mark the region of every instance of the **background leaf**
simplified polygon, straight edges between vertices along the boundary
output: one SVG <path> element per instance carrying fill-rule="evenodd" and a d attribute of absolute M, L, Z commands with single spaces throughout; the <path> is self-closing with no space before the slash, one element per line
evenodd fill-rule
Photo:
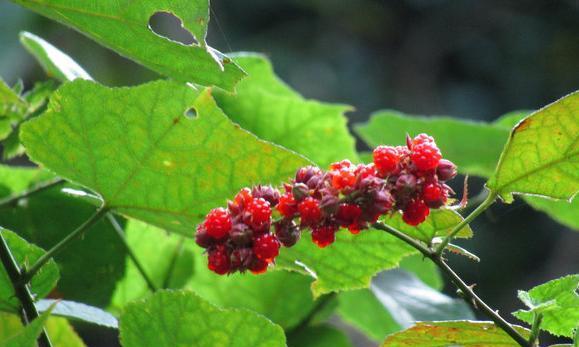
<path fill-rule="evenodd" d="M 109 89 L 88 81 L 76 80 L 60 88 L 53 97 L 46 113 L 24 125 L 20 134 L 31 158 L 65 178 L 78 182 L 100 194 L 109 207 L 122 214 L 142 220 L 165 229 L 192 235 L 196 224 L 209 209 L 222 205 L 242 187 L 254 184 L 279 183 L 294 174 L 297 168 L 308 163 L 304 158 L 259 139 L 230 122 L 215 104 L 208 91 L 199 92 L 186 85 L 168 81 L 159 81 L 131 88 Z M 190 119 L 183 114 L 193 106 L 198 117 Z"/>
<path fill-rule="evenodd" d="M 86 322 L 114 329 L 118 328 L 118 323 L 115 317 L 109 313 L 98 308 L 81 303 L 71 301 L 63 300 L 42 299 L 37 302 L 36 306 L 40 313 L 48 310 L 52 307 L 51 314 L 57 316 L 68 318 L 68 319 Z"/>
<path fill-rule="evenodd" d="M 103 45 L 159 73 L 184 82 L 193 82 L 203 85 L 214 85 L 231 91 L 236 82 L 244 76 L 244 72 L 229 59 L 214 49 L 206 45 L 205 38 L 209 16 L 209 0 L 190 0 L 120 3 L 113 0 L 100 0 L 97 6 L 87 6 L 83 0 L 12 0 L 17 3 L 40 14 L 74 28 Z M 180 18 L 184 28 L 191 32 L 197 41 L 198 45 L 184 45 L 155 34 L 149 27 L 150 17 L 159 12 L 168 12 Z"/>
<path fill-rule="evenodd" d="M 296 333 L 291 335 L 288 342 L 288 347 L 351 347 L 352 345 L 346 335 L 341 331 L 328 325 L 321 325 L 317 326 L 313 326 L 302 329 Z"/>
<path fill-rule="evenodd" d="M 193 293 L 185 291 L 160 291 L 147 299 L 130 304 L 121 316 L 120 323 L 121 342 L 124 347 L 167 347 L 195 345 L 201 347 L 208 346 L 226 346 L 277 347 L 285 344 L 285 337 L 281 328 L 262 317 L 249 311 L 233 309 L 219 309 L 205 301 Z"/>
<path fill-rule="evenodd" d="M 50 314 L 50 309 L 25 326 L 20 325 L 16 327 L 16 330 L 13 329 L 15 324 L 11 320 L 8 324 L 11 330 L 4 339 L 0 341 L 0 347 L 36 347 L 37 343 L 36 341 L 42 330 Z M 4 324 L 3 329 L 6 328 Z M 0 321 L 4 321 L 4 319 L 0 320 Z"/>
<path fill-rule="evenodd" d="M 237 122 L 244 128 L 262 138 L 281 145 L 304 155 L 323 168 L 333 162 L 347 159 L 357 161 L 354 138 L 350 134 L 347 127 L 347 119 L 343 114 L 352 107 L 342 105 L 322 103 L 314 100 L 306 100 L 277 77 L 274 72 L 270 62 L 264 56 L 244 53 L 231 56 L 250 75 L 239 83 L 235 94 L 228 94 L 224 92 L 216 92 L 215 96 L 219 105 L 230 118 Z"/>
<path fill-rule="evenodd" d="M 579 189 L 579 119 L 578 115 L 579 105 L 579 91 L 565 97 L 551 104 L 527 117 L 514 128 L 504 150 L 494 175 L 487 184 L 489 188 L 499 194 L 507 201 L 512 201 L 512 193 L 541 195 L 557 199 L 571 199 Z"/>
<path fill-rule="evenodd" d="M 566 276 L 535 287 L 527 293 L 535 306 L 554 300 L 555 306 L 543 312 L 543 320 L 540 328 L 558 336 L 572 337 L 574 329 L 579 328 L 579 296 L 577 292 L 579 285 L 579 274 Z M 530 324 L 533 324 L 533 308 L 526 310 L 520 310 L 513 313 L 516 317 Z"/>
<path fill-rule="evenodd" d="M 85 347 L 84 343 L 74 330 L 67 320 L 63 318 L 50 316 L 45 323 L 45 328 L 50 338 L 53 347 Z M 0 313 L 0 346 L 4 346 L 2 343 L 15 333 L 24 329 L 18 315 L 6 313 Z M 37 347 L 34 340 L 30 346 Z"/>

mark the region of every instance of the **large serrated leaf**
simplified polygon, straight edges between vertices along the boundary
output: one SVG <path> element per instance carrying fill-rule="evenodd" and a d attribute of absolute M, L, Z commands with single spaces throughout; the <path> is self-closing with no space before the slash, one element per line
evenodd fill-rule
<path fill-rule="evenodd" d="M 503 152 L 495 173 L 488 182 L 487 186 L 507 201 L 512 201 L 512 194 L 522 194 L 537 195 L 560 199 L 570 200 L 579 190 L 579 92 L 575 92 L 535 112 L 518 123 L 513 129 Z"/>
<path fill-rule="evenodd" d="M 542 312 L 543 318 L 541 325 L 541 329 L 548 331 L 554 335 L 572 337 L 574 329 L 579 327 L 579 297 L 578 293 L 579 285 L 579 274 L 563 277 L 546 283 L 533 288 L 527 293 L 532 305 L 539 307 L 545 303 L 549 303 L 549 309 Z M 533 323 L 534 314 L 533 316 L 534 306 L 527 310 L 520 310 L 513 313 L 516 317 L 530 324 Z M 552 300 L 555 304 L 550 304 Z"/>
<path fill-rule="evenodd" d="M 164 347 L 187 346 L 209 347 L 218 346 L 278 347 L 285 345 L 285 337 L 282 329 L 261 316 L 249 311 L 234 309 L 220 309 L 210 304 L 191 292 L 183 291 L 161 291 L 144 300 L 135 302 L 127 307 L 120 319 L 120 326 L 121 342 L 124 347 Z"/>
<path fill-rule="evenodd" d="M 401 332 L 393 334 L 387 337 L 382 346 L 385 347 L 402 347 L 411 346 L 432 347 L 455 346 L 479 346 L 510 347 L 517 346 L 517 343 L 506 333 L 491 322 L 469 321 L 441 321 L 439 322 L 419 322 L 414 326 Z M 514 326 L 515 329 L 524 336 L 528 336 L 529 331 L 523 327 Z"/>
<path fill-rule="evenodd" d="M 233 90 L 235 83 L 244 76 L 244 72 L 229 59 L 206 44 L 205 39 L 209 17 L 209 0 L 147 1 L 120 2 L 113 0 L 102 0 L 92 3 L 81 0 L 13 0 L 14 2 L 50 18 L 72 27 L 103 45 L 112 49 L 159 73 L 184 82 L 193 82 L 203 85 L 214 85 L 229 90 Z M 191 32 L 199 44 L 187 46 L 157 35 L 149 27 L 150 17 L 159 12 L 169 12 L 181 19 L 183 27 Z"/>
<path fill-rule="evenodd" d="M 45 253 L 41 248 L 29 243 L 14 233 L 5 229 L 0 226 L 0 231 L 18 265 L 22 268 L 25 265 L 32 264 Z M 54 261 L 50 259 L 32 279 L 30 283 L 30 289 L 36 298 L 41 298 L 47 295 L 54 287 L 59 277 L 58 267 Z M 8 312 L 20 312 L 20 305 L 13 288 L 12 284 L 4 267 L 0 267 L 0 310 Z"/>
<path fill-rule="evenodd" d="M 277 77 L 274 72 L 270 62 L 262 55 L 242 53 L 231 57 L 250 75 L 238 84 L 236 95 L 219 92 L 215 93 L 216 100 L 225 113 L 244 128 L 249 130 L 262 138 L 284 146 L 304 155 L 319 165 L 324 167 L 333 162 L 342 160 L 346 158 L 357 162 L 354 139 L 350 134 L 347 127 L 347 120 L 344 113 L 352 107 L 341 105 L 324 103 L 313 100 L 306 100 Z"/>
<path fill-rule="evenodd" d="M 210 90 L 198 91 L 186 85 L 168 81 L 159 81 L 130 88 L 107 88 L 90 81 L 76 80 L 59 89 L 54 95 L 45 114 L 24 124 L 20 135 L 31 158 L 63 177 L 86 186 L 101 195 L 108 207 L 122 214 L 142 220 L 165 229 L 192 235 L 196 224 L 209 209 L 223 204 L 241 188 L 255 184 L 278 184 L 294 174 L 296 169 L 309 163 L 303 157 L 259 139 L 231 122 L 216 105 L 210 94 Z M 184 114 L 191 108 L 195 110 L 196 116 L 193 120 Z"/>

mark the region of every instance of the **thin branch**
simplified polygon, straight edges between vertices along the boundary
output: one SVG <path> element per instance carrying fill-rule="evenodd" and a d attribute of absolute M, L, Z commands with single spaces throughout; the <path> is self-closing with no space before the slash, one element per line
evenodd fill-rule
<path fill-rule="evenodd" d="M 481 299 L 475 294 L 471 287 L 466 284 L 443 259 L 440 254 L 426 247 L 422 244 L 405 234 L 385 224 L 380 222 L 373 224 L 374 228 L 385 231 L 405 242 L 419 251 L 426 257 L 432 260 L 450 279 L 453 284 L 462 292 L 464 299 L 476 309 L 480 311 L 488 317 L 499 327 L 515 340 L 520 346 L 527 347 L 531 346 L 527 340 L 520 334 L 503 318 L 499 314 L 493 310 Z"/>
<path fill-rule="evenodd" d="M 0 232 L 0 258 L 10 280 L 16 296 L 21 304 L 22 308 L 21 316 L 23 324 L 28 324 L 38 317 L 39 315 L 34 303 L 33 297 L 27 284 L 23 283 L 20 281 L 22 274 L 17 262 L 13 256 L 7 243 L 4 238 L 1 230 Z M 44 328 L 38 338 L 38 343 L 39 347 L 50 347 L 52 346 L 49 338 Z"/>
<path fill-rule="evenodd" d="M 108 211 L 108 207 L 103 206 L 98 209 L 91 217 L 75 230 L 54 246 L 41 257 L 28 269 L 22 275 L 20 280 L 24 283 L 28 283 L 37 272 L 52 258 L 64 249 L 73 241 L 84 234 L 88 230 L 95 224 L 103 218 Z"/>
<path fill-rule="evenodd" d="M 17 204 L 21 200 L 29 197 L 33 195 L 44 191 L 51 188 L 65 183 L 65 180 L 61 178 L 57 178 L 52 180 L 41 183 L 25 191 L 9 197 L 0 200 L 0 208 L 13 206 Z"/>
<path fill-rule="evenodd" d="M 141 275 L 147 284 L 148 288 L 153 292 L 157 291 L 156 286 L 151 279 L 147 274 L 143 266 L 133 251 L 131 246 L 127 242 L 124 231 L 114 216 L 110 213 L 108 213 L 107 218 L 124 246 L 127 253 Z"/>

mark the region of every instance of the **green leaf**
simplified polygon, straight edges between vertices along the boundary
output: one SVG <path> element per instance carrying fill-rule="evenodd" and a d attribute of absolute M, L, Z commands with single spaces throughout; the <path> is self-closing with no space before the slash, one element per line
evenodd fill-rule
<path fill-rule="evenodd" d="M 201 249 L 190 246 L 193 242 L 189 240 L 185 240 L 183 236 L 175 234 L 170 234 L 160 229 L 135 220 L 129 220 L 125 232 L 125 239 L 149 277 L 157 288 L 162 288 L 166 281 L 170 288 L 182 288 L 194 273 L 196 264 L 195 251 L 201 253 Z M 128 303 L 151 294 L 146 282 L 131 259 L 127 257 L 125 275 L 117 284 L 113 297 L 111 308 L 116 312 L 120 312 Z"/>
<path fill-rule="evenodd" d="M 4 319 L 0 319 L 3 325 L 6 324 L 10 327 L 7 334 L 2 333 L 2 339 L 0 342 L 0 347 L 37 347 L 37 338 L 41 333 L 47 320 L 50 315 L 50 310 L 47 311 L 34 320 L 29 324 L 25 326 L 19 325 L 19 326 L 11 319 L 6 323 Z"/>
<path fill-rule="evenodd" d="M 244 76 L 244 72 L 228 58 L 206 44 L 205 39 L 209 17 L 209 0 L 188 0 L 145 2 L 120 2 L 113 0 L 102 0 L 88 7 L 84 0 L 12 0 L 16 3 L 47 17 L 60 22 L 81 32 L 101 44 L 159 73 L 184 82 L 193 82 L 203 85 L 214 85 L 232 91 L 235 84 Z M 194 35 L 199 44 L 193 45 L 184 45 L 155 34 L 149 26 L 150 17 L 159 12 L 168 12 L 181 19 L 183 27 Z"/>
<path fill-rule="evenodd" d="M 45 322 L 45 328 L 50 338 L 53 347 L 85 347 L 85 345 L 66 319 L 50 316 Z M 4 313 L 0 313 L 0 346 L 6 346 L 1 344 L 16 332 L 22 331 L 24 329 L 19 316 L 15 314 Z M 36 344 L 27 344 L 30 346 L 36 347 Z"/>
<path fill-rule="evenodd" d="M 354 138 L 350 134 L 347 127 L 347 119 L 343 114 L 352 108 L 348 106 L 323 103 L 312 100 L 307 100 L 294 91 L 276 76 L 270 62 L 263 56 L 255 54 L 239 54 L 232 57 L 242 68 L 249 73 L 249 77 L 240 82 L 237 87 L 237 93 L 234 95 L 216 91 L 215 96 L 219 105 L 230 118 L 261 138 L 274 142 L 304 155 L 319 165 L 324 167 L 333 162 L 345 159 L 357 161 Z"/>
<path fill-rule="evenodd" d="M 203 347 L 226 346 L 276 347 L 285 345 L 285 337 L 282 329 L 261 316 L 249 311 L 234 309 L 220 309 L 210 304 L 191 292 L 183 291 L 161 291 L 146 299 L 128 305 L 120 319 L 120 326 L 121 342 L 124 347 L 158 347 L 195 346 Z"/>
<path fill-rule="evenodd" d="M 350 290 L 369 287 L 372 276 L 382 270 L 396 267 L 401 259 L 408 255 L 416 253 L 414 249 L 392 236 L 384 232 L 376 230 L 365 230 L 357 235 L 352 235 L 346 230 L 340 230 L 336 235 L 336 242 L 330 246 L 320 249 L 311 241 L 311 235 L 307 232 L 302 234 L 302 239 L 293 248 L 283 248 L 277 260 L 277 266 L 310 275 L 315 279 L 311 287 L 315 298 L 326 293 L 346 290 Z"/>
<path fill-rule="evenodd" d="M 65 300 L 42 299 L 36 303 L 36 307 L 39 312 L 43 312 L 48 310 L 53 306 L 51 313 L 53 315 L 62 317 L 76 321 L 81 321 L 106 327 L 117 329 L 118 325 L 117 319 L 109 313 L 98 308 L 81 303 Z"/>
<path fill-rule="evenodd" d="M 308 327 L 298 331 L 296 334 L 292 334 L 288 339 L 288 347 L 350 347 L 354 346 L 350 342 L 348 338 L 344 333 L 337 329 L 328 325 L 316 326 Z"/>
<path fill-rule="evenodd" d="M 460 223 L 464 219 L 457 212 L 447 209 L 439 209 L 441 210 L 432 209 L 426 221 L 416 226 L 411 226 L 403 222 L 402 217 L 400 213 L 396 213 L 384 219 L 385 223 L 402 232 L 409 235 L 414 238 L 423 241 L 428 244 L 436 237 L 443 237 L 447 235 L 452 231 L 453 227 Z M 472 238 L 473 232 L 469 225 L 466 225 L 456 236 L 460 238 Z"/>
<path fill-rule="evenodd" d="M 32 264 L 45 253 L 41 248 L 29 243 L 14 233 L 1 227 L 0 232 L 6 241 L 14 258 L 21 269 L 26 264 Z M 40 269 L 40 270 L 32 279 L 30 285 L 31 291 L 36 298 L 41 298 L 47 295 L 55 286 L 59 276 L 58 268 L 52 259 Z M 4 268 L 0 266 L 0 310 L 8 312 L 19 312 L 20 305 L 15 295 L 12 284 Z"/>
<path fill-rule="evenodd" d="M 74 60 L 54 46 L 41 38 L 31 33 L 25 31 L 20 33 L 19 37 L 22 44 L 27 50 L 31 54 L 34 56 L 43 68 L 49 77 L 54 77 L 62 82 L 69 81 L 79 78 L 91 80 L 91 76 L 79 65 Z"/>
<path fill-rule="evenodd" d="M 55 259 L 60 269 L 60 279 L 57 287 L 59 294 L 73 301 L 78 301 L 97 306 L 109 305 L 116 281 L 123 277 L 125 256 L 125 249 L 109 222 L 104 220 L 99 222 L 81 239 L 73 241 L 70 246 L 57 255 Z M 60 193 L 61 187 L 55 187 L 36 194 L 27 199 L 21 200 L 17 206 L 7 209 L 0 209 L 0 219 L 5 227 L 18 231 L 19 235 L 42 247 L 48 249 L 88 219 L 94 212 L 94 206 Z M 37 169 L 20 169 L 0 166 L 0 181 L 8 185 L 12 182 L 11 191 L 15 192 L 28 186 L 33 182 L 38 182 L 43 177 L 52 175 Z M 1 179 L 6 176 L 10 177 L 8 183 Z"/>
<path fill-rule="evenodd" d="M 512 131 L 509 139 L 505 147 L 495 173 L 488 182 L 487 186 L 507 201 L 512 201 L 512 194 L 527 194 L 545 196 L 553 198 L 570 200 L 579 190 L 579 92 L 575 92 L 537 111 L 519 123 Z"/>
<path fill-rule="evenodd" d="M 543 318 L 540 328 L 558 336 L 572 337 L 574 329 L 579 327 L 579 296 L 577 292 L 579 284 L 579 274 L 563 277 L 546 283 L 533 288 L 527 293 L 530 303 L 528 301 L 529 310 L 520 310 L 513 313 L 516 317 L 530 324 L 533 322 L 533 312 L 538 309 L 542 310 Z M 556 305 L 544 310 L 544 304 L 554 300 Z"/>
<path fill-rule="evenodd" d="M 508 135 L 506 130 L 489 124 L 473 122 L 446 117 L 420 117 L 407 115 L 394 111 L 386 110 L 375 112 L 367 123 L 358 124 L 353 128 L 369 146 L 373 147 L 383 144 L 394 145 L 403 143 L 404 139 L 403 135 L 407 133 L 412 136 L 422 133 L 426 133 L 434 137 L 444 157 L 454 162 L 458 167 L 459 172 L 480 176 L 490 176 L 493 172 Z"/>
<path fill-rule="evenodd" d="M 198 91 L 186 85 L 168 81 L 159 81 L 131 88 L 107 88 L 90 81 L 76 80 L 61 87 L 51 99 L 47 112 L 23 125 L 21 136 L 31 158 L 63 177 L 86 186 L 102 196 L 108 207 L 120 213 L 172 231 L 192 235 L 198 222 L 209 209 L 223 204 L 241 188 L 253 184 L 278 184 L 294 174 L 297 168 L 309 164 L 305 159 L 291 152 L 260 140 L 231 122 L 215 104 L 208 90 Z M 198 116 L 192 120 L 184 113 L 192 107 Z"/>
<path fill-rule="evenodd" d="M 437 290 L 442 290 L 444 286 L 444 282 L 437 266 L 430 259 L 426 258 L 421 254 L 414 254 L 416 255 L 409 256 L 403 259 L 400 263 L 400 268 L 415 275 L 420 280 L 430 287 Z"/>
<path fill-rule="evenodd" d="M 19 94 L 13 90 L 0 78 L 0 119 L 5 118 L 19 118 L 20 114 L 26 107 L 26 102 L 21 98 Z M 0 140 L 4 139 L 0 137 Z"/>
<path fill-rule="evenodd" d="M 497 346 L 511 347 L 517 345 L 510 336 L 491 322 L 465 321 L 445 321 L 440 322 L 420 322 L 408 329 L 398 333 L 393 334 L 387 337 L 382 346 L 387 347 L 400 347 L 411 346 L 432 347 L 453 346 L 457 345 L 462 346 Z M 517 331 L 525 336 L 529 336 L 529 331 L 523 327 L 513 326 Z"/>
<path fill-rule="evenodd" d="M 505 128 L 510 130 L 525 117 L 533 112 L 529 110 L 519 110 L 517 111 L 512 111 L 508 113 L 501 116 L 492 123 L 497 126 Z"/>
<path fill-rule="evenodd" d="M 547 213 L 552 218 L 558 222 L 574 230 L 579 230 L 579 198 L 574 198 L 572 202 L 564 201 L 555 201 L 538 197 L 526 196 L 525 200 L 529 205 L 538 210 Z"/>
<path fill-rule="evenodd" d="M 5 165 L 0 165 L 0 198 L 4 198 L 19 193 L 32 187 L 39 182 L 40 182 L 54 178 L 54 176 L 46 171 L 22 167 L 9 166 Z"/>

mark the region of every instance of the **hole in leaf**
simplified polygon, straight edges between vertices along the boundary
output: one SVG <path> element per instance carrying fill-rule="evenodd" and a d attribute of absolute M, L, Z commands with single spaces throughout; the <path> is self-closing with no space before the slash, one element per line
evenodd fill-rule
<path fill-rule="evenodd" d="M 190 108 L 184 112 L 184 116 L 189 119 L 195 119 L 197 117 L 197 113 L 196 109 L 192 107 L 193 108 Z"/>
<path fill-rule="evenodd" d="M 156 12 L 149 18 L 149 28 L 156 34 L 167 39 L 187 45 L 198 44 L 198 43 L 194 36 L 188 30 L 184 28 L 181 19 L 173 14 L 168 12 Z"/>

